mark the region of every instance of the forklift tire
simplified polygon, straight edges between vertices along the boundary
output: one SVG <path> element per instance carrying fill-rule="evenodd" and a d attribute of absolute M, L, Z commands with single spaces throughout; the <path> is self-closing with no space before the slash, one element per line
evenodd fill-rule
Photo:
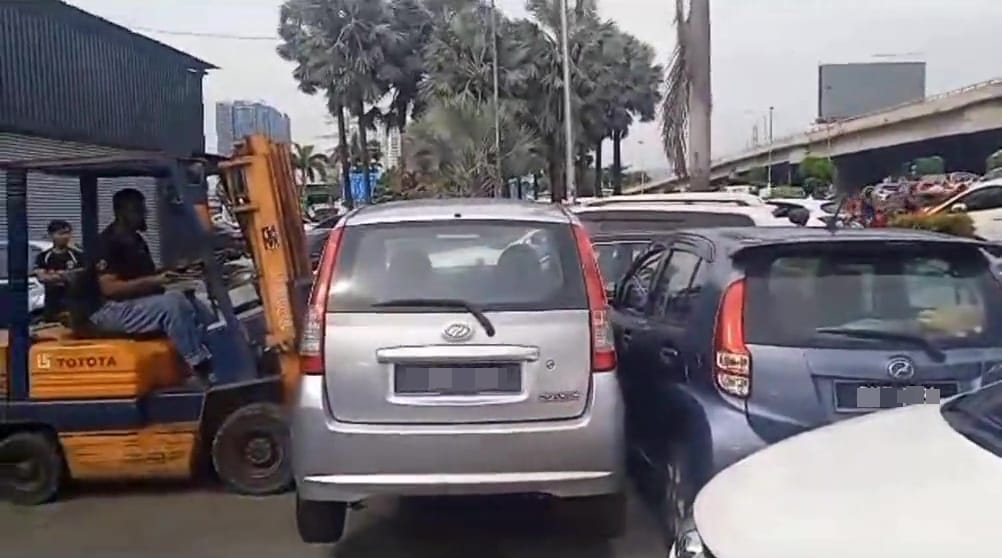
<path fill-rule="evenodd" d="M 344 534 L 347 514 L 347 504 L 343 502 L 321 501 L 314 501 L 302 500 L 297 494 L 296 503 L 296 516 L 297 528 L 302 542 L 310 544 L 332 544 L 338 542 Z"/>
<path fill-rule="evenodd" d="M 211 457 L 215 471 L 226 488 L 236 493 L 248 495 L 265 495 L 284 492 L 291 488 L 293 481 L 291 463 L 289 430 L 280 406 L 270 403 L 255 403 L 238 408 L 227 416 L 214 435 L 211 450 Z"/>
<path fill-rule="evenodd" d="M 4 476 L 0 480 L 0 495 L 15 505 L 32 506 L 43 504 L 53 500 L 61 487 L 64 470 L 64 464 L 59 444 L 44 432 L 36 431 L 14 433 L 0 441 L 0 466 Z"/>

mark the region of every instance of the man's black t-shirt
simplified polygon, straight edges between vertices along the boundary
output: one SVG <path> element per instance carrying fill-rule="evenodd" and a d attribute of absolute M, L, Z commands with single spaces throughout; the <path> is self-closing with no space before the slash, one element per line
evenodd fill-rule
<path fill-rule="evenodd" d="M 83 264 L 83 253 L 70 247 L 61 251 L 51 248 L 39 253 L 34 263 L 36 270 L 53 271 L 73 271 Z M 44 287 L 45 297 L 45 306 L 43 314 L 47 320 L 55 320 L 59 314 L 66 310 L 67 285 L 59 283 L 46 283 Z"/>
<path fill-rule="evenodd" d="M 93 258 L 97 275 L 110 274 L 122 280 L 130 280 L 142 277 L 156 275 L 156 267 L 147 244 L 141 235 L 136 232 L 121 231 L 112 224 L 103 230 L 98 237 L 97 250 Z M 143 295 L 163 293 L 162 288 Z"/>

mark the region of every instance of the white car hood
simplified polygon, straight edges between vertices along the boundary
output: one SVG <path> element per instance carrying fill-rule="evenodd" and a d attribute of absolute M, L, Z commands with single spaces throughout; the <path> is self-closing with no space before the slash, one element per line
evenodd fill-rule
<path fill-rule="evenodd" d="M 993 534 L 999 529 L 1002 506 L 1002 460 L 954 431 L 943 419 L 937 404 L 881 412 L 802 434 L 757 453 L 718 474 L 700 492 L 694 506 L 695 523 L 704 542 L 717 558 L 939 558 L 950 556 L 969 558 L 997 558 L 1002 555 L 1002 542 Z"/>

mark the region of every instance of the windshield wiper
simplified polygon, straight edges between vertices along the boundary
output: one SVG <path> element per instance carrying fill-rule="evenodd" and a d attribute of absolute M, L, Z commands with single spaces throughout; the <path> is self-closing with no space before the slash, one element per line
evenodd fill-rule
<path fill-rule="evenodd" d="M 922 336 L 904 333 L 878 330 L 837 327 L 822 327 L 814 329 L 816 333 L 827 334 L 840 335 L 862 339 L 897 341 L 912 344 L 921 348 L 934 360 L 938 362 L 944 361 L 946 357 L 944 352 Z"/>
<path fill-rule="evenodd" d="M 482 309 L 470 302 L 459 299 L 431 299 L 416 298 L 412 299 L 396 299 L 375 303 L 371 306 L 379 308 L 384 307 L 405 307 L 430 308 L 463 309 L 470 313 L 478 322 L 482 326 L 489 337 L 493 337 L 496 332 L 495 328 Z"/>

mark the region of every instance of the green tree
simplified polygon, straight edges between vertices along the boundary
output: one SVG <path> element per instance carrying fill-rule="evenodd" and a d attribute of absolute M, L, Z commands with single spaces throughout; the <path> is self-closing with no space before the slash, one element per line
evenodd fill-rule
<path fill-rule="evenodd" d="M 419 0 L 391 0 L 389 4 L 390 26 L 395 38 L 386 48 L 386 63 L 381 74 L 388 84 L 392 97 L 387 111 L 382 118 L 387 127 L 394 127 L 404 134 L 411 113 L 420 108 L 420 86 L 426 76 L 425 51 L 435 29 L 431 10 Z"/>
<path fill-rule="evenodd" d="M 551 196 L 555 202 L 566 198 L 567 186 L 563 166 L 565 140 L 564 118 L 571 117 L 576 151 L 579 155 L 583 149 L 591 149 L 593 140 L 586 131 L 586 119 L 597 112 L 587 106 L 587 99 L 594 97 L 594 89 L 601 69 L 601 63 L 595 53 L 601 52 L 603 43 L 610 38 L 597 14 L 596 0 L 579 0 L 567 11 L 569 55 L 569 64 L 571 71 L 571 115 L 564 115 L 563 93 L 563 60 L 560 40 L 562 0 L 528 0 L 526 6 L 534 21 L 516 22 L 510 32 L 531 51 L 533 63 L 526 88 L 527 122 L 536 132 L 545 148 Z"/>
<path fill-rule="evenodd" d="M 945 173 L 945 160 L 940 156 L 934 156 L 915 159 L 914 164 L 914 169 L 917 175 L 921 176 L 928 175 L 936 175 Z"/>
<path fill-rule="evenodd" d="M 604 61 L 607 66 L 613 68 L 613 78 L 609 90 L 612 94 L 613 101 L 608 105 L 607 118 L 613 143 L 613 190 L 617 195 L 622 193 L 622 168 L 621 145 L 623 139 L 627 136 L 636 117 L 642 122 L 649 122 L 654 120 L 658 103 L 661 97 L 660 83 L 663 78 L 663 68 L 654 63 L 656 53 L 652 47 L 629 35 L 625 35 L 622 39 L 620 51 Z"/>
<path fill-rule="evenodd" d="M 327 93 L 328 109 L 338 119 L 340 144 L 346 146 L 344 109 L 348 109 L 359 121 L 360 142 L 367 145 L 367 131 L 374 128 L 374 122 L 381 112 L 368 106 L 383 97 L 390 89 L 391 83 L 388 74 L 390 53 L 397 52 L 403 39 L 400 32 L 393 24 L 390 10 L 385 0 L 287 0 L 280 9 L 279 32 L 283 42 L 278 48 L 279 55 L 297 64 L 293 74 L 304 92 L 313 93 L 323 90 Z M 363 149 L 363 166 L 368 167 L 368 153 Z M 350 188 L 346 188 L 346 204 L 351 205 Z M 346 164 L 347 154 L 342 150 L 342 167 Z M 367 172 L 364 179 L 369 187 L 369 177 Z"/>
<path fill-rule="evenodd" d="M 315 146 L 294 143 L 292 147 L 292 162 L 301 186 L 304 186 L 313 182 L 326 180 L 329 161 L 328 157 L 322 153 L 315 152 Z"/>
<path fill-rule="evenodd" d="M 828 158 L 812 156 L 807 156 L 800 164 L 798 168 L 798 173 L 801 179 L 815 179 L 827 184 L 834 183 L 836 170 L 834 163 Z"/>
<path fill-rule="evenodd" d="M 488 194 L 498 182 L 494 153 L 494 106 L 463 96 L 453 98 L 434 101 L 419 119 L 411 124 L 404 142 L 409 144 L 407 151 L 410 159 L 407 166 L 417 173 L 433 177 L 437 195 L 476 196 Z M 532 131 L 522 125 L 510 105 L 502 104 L 499 113 L 501 128 L 501 174 L 506 177 L 520 177 L 532 174 L 541 168 L 540 146 Z"/>

